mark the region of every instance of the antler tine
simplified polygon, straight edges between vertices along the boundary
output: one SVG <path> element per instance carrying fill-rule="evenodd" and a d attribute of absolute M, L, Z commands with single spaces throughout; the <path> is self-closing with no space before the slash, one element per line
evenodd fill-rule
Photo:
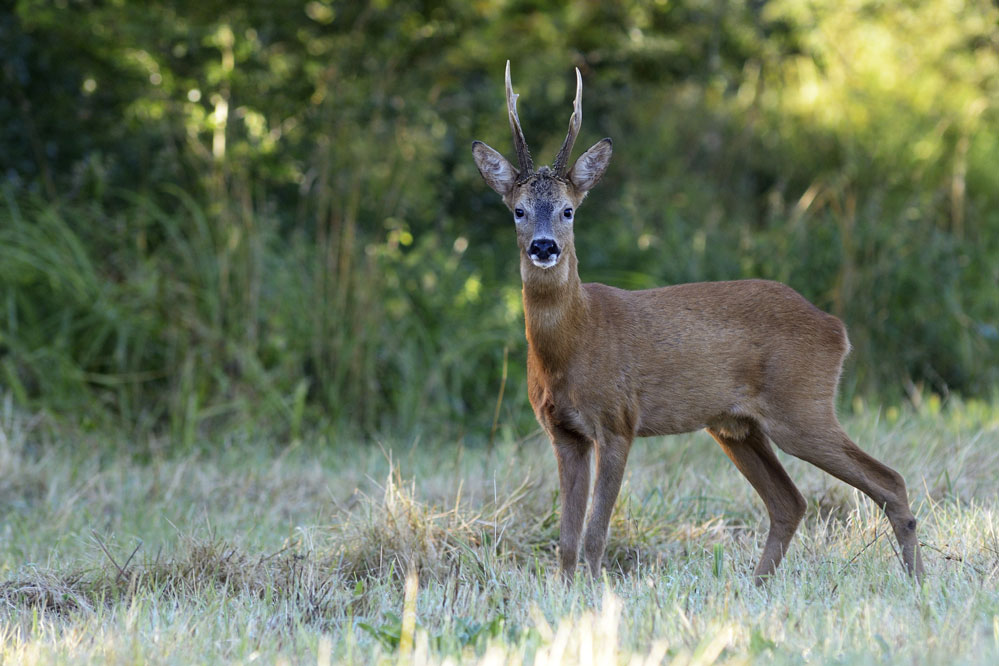
<path fill-rule="evenodd" d="M 520 123 L 516 107 L 516 102 L 519 95 L 513 93 L 510 70 L 510 60 L 506 62 L 505 82 L 508 113 L 514 144 L 521 170 L 520 177 L 522 178 L 534 172 L 533 163 Z"/>
<path fill-rule="evenodd" d="M 560 150 L 556 157 L 553 167 L 556 176 L 560 178 L 564 177 L 573 146 L 581 126 L 582 114 L 581 100 L 582 90 L 582 83 L 580 71 L 578 68 L 575 69 L 577 86 L 572 115 L 570 116 L 568 132 Z"/>

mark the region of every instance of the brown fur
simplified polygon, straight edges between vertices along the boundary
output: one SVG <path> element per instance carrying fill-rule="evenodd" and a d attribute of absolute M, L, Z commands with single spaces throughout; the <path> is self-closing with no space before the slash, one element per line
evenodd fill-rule
<path fill-rule="evenodd" d="M 516 218 L 528 347 L 529 398 L 540 424 L 550 436 L 558 462 L 562 503 L 560 548 L 562 572 L 571 578 L 577 563 L 590 484 L 590 454 L 596 453 L 596 477 L 583 550 L 591 574 L 599 573 L 612 508 L 619 491 L 630 446 L 635 437 L 674 434 L 706 428 L 762 497 L 770 518 L 770 531 L 755 574 L 759 583 L 777 568 L 805 511 L 805 501 L 772 450 L 769 439 L 786 452 L 810 462 L 866 493 L 885 511 L 899 541 L 906 571 L 922 576 L 922 563 L 904 481 L 898 473 L 861 451 L 842 430 L 835 415 L 835 396 L 843 360 L 850 347 L 842 321 L 817 309 L 789 286 L 762 280 L 685 284 L 635 292 L 580 282 L 573 239 L 574 211 L 610 162 L 611 141 L 604 138 L 580 157 L 564 179 L 543 168 L 525 178 L 495 150 L 476 141 L 472 149 L 482 176 L 522 218 Z M 541 237 L 555 241 L 560 251 L 554 266 L 544 267 L 530 257 L 530 244 Z"/>

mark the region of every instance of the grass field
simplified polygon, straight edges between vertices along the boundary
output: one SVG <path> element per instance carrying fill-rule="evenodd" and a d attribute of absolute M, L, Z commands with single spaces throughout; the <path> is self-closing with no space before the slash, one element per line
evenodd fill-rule
<path fill-rule="evenodd" d="M 783 458 L 809 503 L 809 512 L 777 577 L 764 588 L 754 588 L 750 575 L 766 533 L 766 513 L 754 493 L 706 434 L 637 442 L 611 529 L 604 580 L 564 586 L 556 577 L 557 504 L 554 459 L 539 435 L 498 442 L 494 450 L 441 441 L 353 442 L 315 436 L 293 446 L 235 435 L 208 442 L 192 454 L 163 454 L 159 442 L 124 442 L 89 434 L 62 434 L 44 418 L 18 412 L 8 400 L 0 405 L 0 663 L 488 663 L 873 663 L 999 663 L 999 403 L 950 404 L 929 400 L 916 412 L 854 407 L 845 425 L 860 445 L 898 469 L 907 478 L 929 575 L 921 588 L 903 576 L 887 522 L 868 499 L 804 463 Z"/>

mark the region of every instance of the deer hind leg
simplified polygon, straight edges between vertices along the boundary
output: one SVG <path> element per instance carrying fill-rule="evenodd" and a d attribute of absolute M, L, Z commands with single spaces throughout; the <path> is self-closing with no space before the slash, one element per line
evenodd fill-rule
<path fill-rule="evenodd" d="M 776 570 L 788 548 L 791 540 L 805 512 L 806 502 L 778 459 L 757 423 L 748 422 L 748 429 L 742 432 L 732 432 L 718 428 L 708 428 L 708 432 L 714 437 L 724 451 L 761 497 L 769 514 L 770 527 L 761 558 L 754 573 L 756 583 L 761 584 Z"/>
<path fill-rule="evenodd" d="M 580 541 L 590 489 L 590 452 L 593 446 L 589 440 L 574 432 L 556 427 L 551 434 L 559 472 L 561 509 L 559 545 L 561 572 L 568 581 L 573 578 L 579 555 Z"/>
<path fill-rule="evenodd" d="M 597 444 L 596 480 L 594 487 L 594 495 L 590 516 L 587 523 L 584 547 L 585 557 L 591 573 L 594 577 L 599 576 L 612 511 L 620 490 L 631 442 L 627 437 L 609 436 Z"/>
<path fill-rule="evenodd" d="M 896 471 L 861 450 L 841 428 L 834 416 L 811 424 L 782 422 L 773 425 L 768 432 L 778 446 L 789 453 L 819 467 L 830 474 L 862 491 L 883 509 L 893 529 L 900 546 L 905 570 L 921 581 L 923 575 L 923 567 L 916 532 L 916 522 L 910 507 L 904 480 Z"/>

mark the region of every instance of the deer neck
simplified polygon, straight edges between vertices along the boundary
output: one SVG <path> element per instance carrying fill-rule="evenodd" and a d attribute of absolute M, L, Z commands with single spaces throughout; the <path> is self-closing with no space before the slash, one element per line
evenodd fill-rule
<path fill-rule="evenodd" d="M 527 339 L 529 344 L 529 354 L 535 355 L 545 370 L 550 373 L 562 371 L 578 346 L 588 312 L 587 300 L 578 275 L 578 264 L 574 249 L 570 244 L 561 262 L 549 269 L 537 268 L 523 253 L 521 259 L 521 272 L 523 283 L 523 298 Z"/>

